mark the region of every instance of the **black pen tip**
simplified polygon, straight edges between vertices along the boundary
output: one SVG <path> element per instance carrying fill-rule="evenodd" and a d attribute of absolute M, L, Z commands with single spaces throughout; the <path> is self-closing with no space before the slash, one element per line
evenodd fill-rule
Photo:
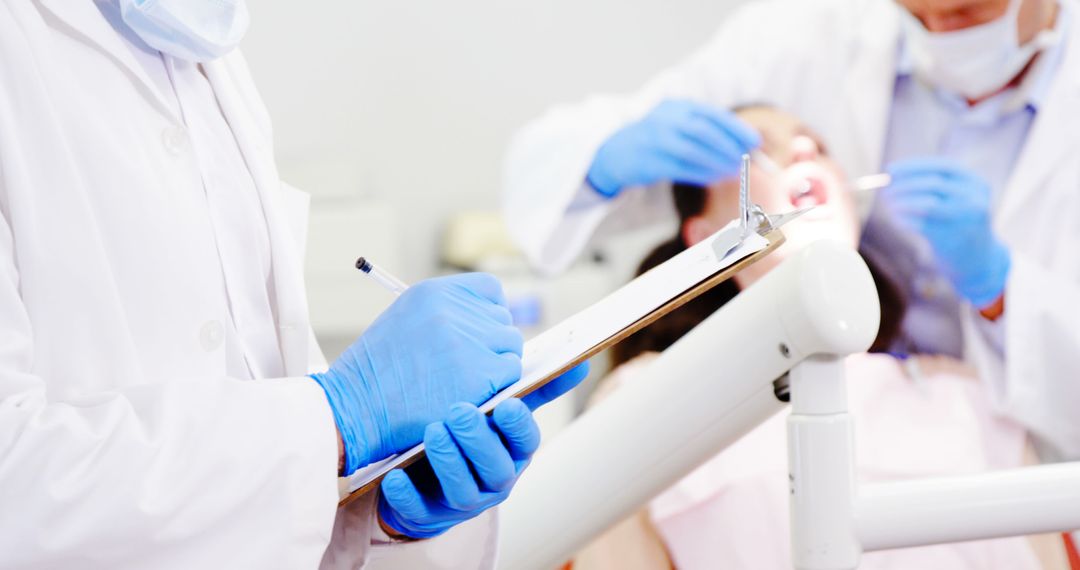
<path fill-rule="evenodd" d="M 367 267 L 368 263 L 365 257 L 359 257 L 355 264 L 356 269 L 363 271 L 368 271 Z"/>

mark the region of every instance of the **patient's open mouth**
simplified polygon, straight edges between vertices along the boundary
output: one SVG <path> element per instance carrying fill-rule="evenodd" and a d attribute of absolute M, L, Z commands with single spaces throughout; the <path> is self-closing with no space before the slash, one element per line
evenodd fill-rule
<path fill-rule="evenodd" d="M 790 198 L 793 205 L 797 208 L 803 208 L 815 206 L 823 204 L 827 202 L 827 194 L 823 183 L 819 178 L 811 176 L 801 177 L 793 181 L 790 187 Z"/>

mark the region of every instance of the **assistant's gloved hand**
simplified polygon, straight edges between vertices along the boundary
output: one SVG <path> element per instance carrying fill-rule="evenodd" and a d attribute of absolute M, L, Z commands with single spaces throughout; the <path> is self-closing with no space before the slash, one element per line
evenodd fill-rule
<path fill-rule="evenodd" d="M 975 174 L 947 160 L 930 158 L 899 161 L 888 168 L 892 180 L 890 186 L 882 190 L 880 196 L 887 213 L 927 239 L 933 250 L 939 266 L 961 296 L 980 309 L 992 304 L 1003 292 L 1011 263 L 1009 251 L 997 238 L 992 230 L 990 213 L 991 191 L 989 185 Z"/>
<path fill-rule="evenodd" d="M 756 131 L 733 114 L 725 110 L 687 100 L 665 100 L 642 119 L 617 131 L 599 148 L 587 174 L 587 182 L 601 195 L 613 197 L 626 188 L 664 181 L 681 182 L 704 186 L 739 173 L 741 156 L 760 145 L 760 137 Z"/>
<path fill-rule="evenodd" d="M 506 499 L 518 477 L 540 445 L 540 433 L 529 409 L 522 400 L 512 399 L 498 405 L 488 419 L 476 407 L 466 404 L 454 404 L 446 421 L 429 424 L 424 434 L 427 459 L 402 470 L 391 471 L 382 482 L 378 510 L 382 522 L 398 533 L 415 538 L 427 538 L 439 535 L 453 526 L 476 516 Z"/>
<path fill-rule="evenodd" d="M 445 418 L 450 406 L 461 401 L 478 405 L 521 377 L 522 334 L 513 326 L 500 283 L 490 275 L 474 273 L 427 280 L 408 288 L 324 373 L 311 375 L 325 389 L 344 444 L 345 460 L 343 474 L 347 475 L 362 467 L 420 443 L 426 425 Z"/>

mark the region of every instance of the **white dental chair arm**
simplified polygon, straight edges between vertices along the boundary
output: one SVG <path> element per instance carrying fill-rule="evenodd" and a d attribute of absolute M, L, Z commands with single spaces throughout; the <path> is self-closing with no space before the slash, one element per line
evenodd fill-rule
<path fill-rule="evenodd" d="M 636 379 L 572 423 L 538 453 L 501 510 L 501 568 L 509 570 L 550 569 L 563 563 L 588 542 L 777 412 L 784 405 L 776 392 L 788 371 L 812 354 L 842 356 L 867 350 L 876 335 L 881 314 L 873 279 L 860 256 L 848 247 L 821 241 L 802 250 L 745 291 L 668 349 Z"/>

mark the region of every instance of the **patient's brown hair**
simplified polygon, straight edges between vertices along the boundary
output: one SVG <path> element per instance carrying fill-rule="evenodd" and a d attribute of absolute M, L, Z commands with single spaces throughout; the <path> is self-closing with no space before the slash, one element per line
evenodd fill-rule
<path fill-rule="evenodd" d="M 738 294 L 740 290 L 734 279 L 729 279 L 629 337 L 611 349 L 612 367 L 622 364 L 645 352 L 660 352 L 666 349 Z M 906 301 L 897 286 L 890 281 L 864 256 L 875 282 L 881 305 L 881 322 L 877 337 L 871 347 L 870 352 L 884 352 L 899 333 L 906 306 Z M 701 214 L 704 210 L 708 191 L 702 187 L 684 184 L 675 184 L 673 188 L 674 204 L 679 217 L 679 228 L 687 219 Z M 679 230 L 677 235 L 654 248 L 642 261 L 637 270 L 637 276 L 673 257 L 688 248 Z"/>

